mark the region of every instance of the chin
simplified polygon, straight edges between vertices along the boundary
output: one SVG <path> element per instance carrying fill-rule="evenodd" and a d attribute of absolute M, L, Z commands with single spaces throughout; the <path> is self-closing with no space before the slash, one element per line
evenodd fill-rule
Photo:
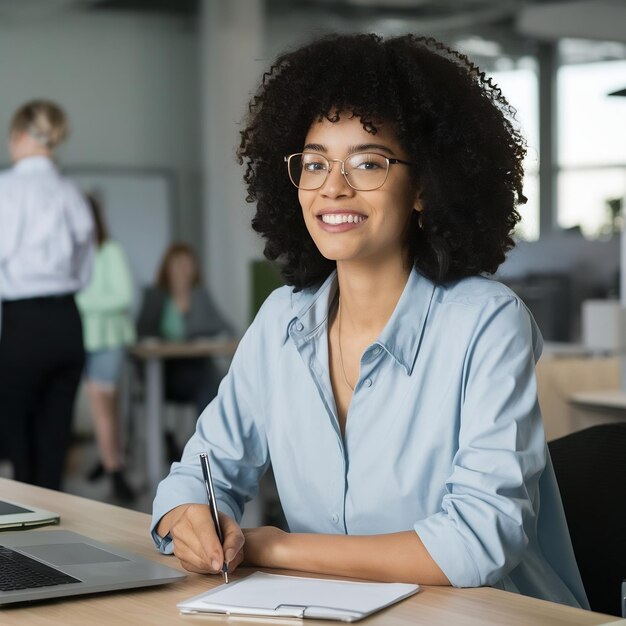
<path fill-rule="evenodd" d="M 332 249 L 328 247 L 323 248 L 318 246 L 320 252 L 326 259 L 337 262 L 338 261 L 340 262 L 354 260 L 359 256 L 353 252 L 349 252 L 344 249 L 340 250 Z"/>

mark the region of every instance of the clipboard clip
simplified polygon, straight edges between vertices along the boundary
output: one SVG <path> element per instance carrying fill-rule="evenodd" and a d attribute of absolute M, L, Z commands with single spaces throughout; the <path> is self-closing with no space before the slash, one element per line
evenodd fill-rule
<path fill-rule="evenodd" d="M 306 618 L 331 619 L 348 622 L 358 620 L 365 616 L 357 611 L 342 608 L 312 605 L 300 605 L 280 604 L 274 609 L 277 616 L 283 617 Z"/>
<path fill-rule="evenodd" d="M 304 618 L 305 611 L 308 607 L 305 605 L 300 605 L 280 604 L 274 608 L 275 614 L 279 616 L 300 618 L 300 619 Z"/>

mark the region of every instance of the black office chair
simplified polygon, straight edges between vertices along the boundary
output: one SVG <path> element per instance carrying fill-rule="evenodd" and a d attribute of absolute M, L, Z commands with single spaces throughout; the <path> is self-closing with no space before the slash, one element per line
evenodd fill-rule
<path fill-rule="evenodd" d="M 549 448 L 561 494 L 575 555 L 592 610 L 619 616 L 622 612 L 621 584 L 626 575 L 626 423 L 615 423 L 595 426 L 549 442 Z"/>

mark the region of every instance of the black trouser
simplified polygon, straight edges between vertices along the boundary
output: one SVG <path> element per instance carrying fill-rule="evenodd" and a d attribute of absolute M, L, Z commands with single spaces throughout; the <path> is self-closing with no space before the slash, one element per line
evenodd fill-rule
<path fill-rule="evenodd" d="M 72 295 L 8 301 L 2 302 L 2 325 L 0 337 L 0 455 L 11 460 L 16 480 L 54 489 L 60 489 L 66 455 L 70 439 L 74 403 L 84 361 L 84 353 L 81 321 Z"/>

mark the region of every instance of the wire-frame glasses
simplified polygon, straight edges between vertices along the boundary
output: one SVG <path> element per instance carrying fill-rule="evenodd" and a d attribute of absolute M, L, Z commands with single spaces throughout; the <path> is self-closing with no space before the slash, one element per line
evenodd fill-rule
<path fill-rule="evenodd" d="M 388 176 L 390 165 L 395 164 L 412 165 L 411 163 L 400 159 L 387 157 L 377 153 L 369 152 L 355 153 L 343 160 L 339 159 L 329 159 L 321 154 L 313 152 L 306 152 L 292 154 L 283 158 L 287 165 L 290 179 L 297 188 L 304 190 L 316 190 L 323 186 L 332 170 L 334 163 L 341 163 L 341 172 L 349 186 L 358 191 L 366 191 L 378 189 L 385 183 Z"/>

